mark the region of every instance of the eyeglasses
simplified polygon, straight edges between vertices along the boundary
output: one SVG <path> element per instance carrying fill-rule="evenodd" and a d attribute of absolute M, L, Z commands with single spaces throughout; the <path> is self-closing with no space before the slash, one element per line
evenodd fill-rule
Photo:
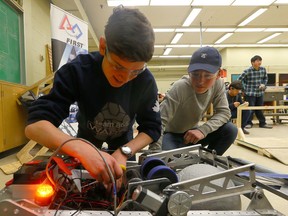
<path fill-rule="evenodd" d="M 109 53 L 108 47 L 106 45 L 106 49 L 105 56 L 106 56 L 109 63 L 115 71 L 126 72 L 128 72 L 130 77 L 132 77 L 137 76 L 143 72 L 147 69 L 147 64 L 145 63 L 142 69 L 135 70 L 131 70 L 124 67 L 120 65 L 113 60 L 112 59 Z"/>
<path fill-rule="evenodd" d="M 205 73 L 197 72 L 190 72 L 190 77 L 192 77 L 194 79 L 201 80 L 199 79 L 204 78 L 204 80 L 210 80 L 216 77 L 218 73 L 214 74 Z"/>

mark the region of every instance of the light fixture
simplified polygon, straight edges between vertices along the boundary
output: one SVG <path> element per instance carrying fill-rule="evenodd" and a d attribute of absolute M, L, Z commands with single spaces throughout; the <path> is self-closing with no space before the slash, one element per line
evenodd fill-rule
<path fill-rule="evenodd" d="M 238 28 L 234 31 L 237 32 L 261 32 L 265 30 L 265 28 Z"/>
<path fill-rule="evenodd" d="M 176 30 L 173 28 L 154 28 L 154 30 L 153 28 L 154 32 L 163 32 L 168 33 L 169 32 L 173 32 Z"/>
<path fill-rule="evenodd" d="M 207 32 L 232 32 L 236 29 L 234 28 L 208 28 L 204 31 Z"/>
<path fill-rule="evenodd" d="M 194 6 L 227 6 L 231 5 L 231 3 L 235 0 L 204 0 L 206 1 L 200 0 L 194 0 L 191 5 Z"/>
<path fill-rule="evenodd" d="M 288 28 L 267 28 L 263 31 L 268 32 L 288 32 Z"/>
<path fill-rule="evenodd" d="M 232 6 L 268 6 L 272 4 L 275 0 L 235 0 L 232 4 Z"/>
<path fill-rule="evenodd" d="M 221 43 L 233 35 L 233 33 L 228 33 L 226 34 L 216 41 L 215 44 L 220 44 Z"/>
<path fill-rule="evenodd" d="M 265 43 L 265 42 L 270 40 L 280 35 L 281 34 L 283 33 L 275 33 L 257 42 L 257 43 L 261 43 L 259 44 L 264 43 Z"/>
<path fill-rule="evenodd" d="M 216 44 L 213 46 L 218 47 L 226 48 L 229 47 L 245 47 L 249 48 L 258 47 L 288 47 L 288 44 Z"/>
<path fill-rule="evenodd" d="M 126 6 L 149 6 L 149 0 L 107 0 L 107 5 L 113 7 L 121 5 Z"/>
<path fill-rule="evenodd" d="M 273 3 L 276 4 L 288 4 L 288 0 L 277 0 Z"/>
<path fill-rule="evenodd" d="M 172 48 L 166 48 L 163 54 L 164 55 L 169 55 L 169 54 L 172 50 Z"/>
<path fill-rule="evenodd" d="M 171 44 L 175 44 L 180 40 L 183 35 L 183 33 L 176 33 L 176 34 L 173 39 L 172 38 Z"/>
<path fill-rule="evenodd" d="M 171 56 L 170 54 L 170 56 L 164 55 L 158 57 L 161 58 L 191 58 L 191 55 L 175 55 Z M 187 69 L 187 64 L 186 67 Z"/>
<path fill-rule="evenodd" d="M 242 22 L 237 26 L 244 26 L 246 25 L 253 20 L 259 16 L 267 10 L 267 8 L 262 8 L 258 10 L 257 11 Z"/>
<path fill-rule="evenodd" d="M 165 48 L 165 45 L 154 45 L 154 48 Z"/>
<path fill-rule="evenodd" d="M 166 45 L 166 47 L 177 48 L 188 48 L 191 46 L 187 44 L 169 44 L 171 45 Z"/>
<path fill-rule="evenodd" d="M 193 22 L 201 11 L 203 9 L 199 8 L 193 8 L 192 10 L 184 22 L 182 26 L 185 27 L 186 27 L 190 26 L 192 22 Z"/>
<path fill-rule="evenodd" d="M 190 5 L 192 0 L 164 0 L 166 1 L 162 0 L 151 0 L 150 2 L 150 6 L 188 6 Z"/>
<path fill-rule="evenodd" d="M 199 28 L 177 28 L 176 27 L 175 32 L 199 32 L 202 30 Z M 203 31 L 205 30 L 204 28 Z"/>
<path fill-rule="evenodd" d="M 274 1 L 274 4 L 288 4 L 288 0 L 253 0 L 255 1 L 247 0 L 204 0 L 206 1 L 200 0 L 164 0 L 131 0 L 107 0 L 107 4 L 108 6 L 112 6 L 114 7 L 122 4 L 124 6 L 177 6 L 190 6 L 188 5 L 197 6 L 249 6 L 268 6 L 272 4 Z"/>

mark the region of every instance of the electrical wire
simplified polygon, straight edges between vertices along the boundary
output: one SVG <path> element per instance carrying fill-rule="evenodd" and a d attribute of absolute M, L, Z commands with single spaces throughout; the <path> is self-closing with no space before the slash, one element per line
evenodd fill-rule
<path fill-rule="evenodd" d="M 53 153 L 50 157 L 47 162 L 45 172 L 46 170 L 46 175 L 48 179 L 53 185 L 56 189 L 60 189 L 61 190 L 66 194 L 65 197 L 66 199 L 67 195 L 67 192 L 65 188 L 60 185 L 57 186 L 55 182 L 49 173 L 49 167 L 52 161 L 53 157 L 57 157 L 56 156 L 62 147 L 69 142 L 73 141 L 78 140 L 82 141 L 88 144 L 94 148 L 98 153 L 102 159 L 108 171 L 109 176 L 112 182 L 113 187 L 114 203 L 114 215 L 117 216 L 117 191 L 116 182 L 111 170 L 106 160 L 102 154 L 101 153 L 99 149 L 90 142 L 87 140 L 80 138 L 71 138 L 62 143 Z M 64 200 L 62 200 L 62 201 L 59 205 L 55 214 L 56 216 L 56 213 L 59 209 Z"/>

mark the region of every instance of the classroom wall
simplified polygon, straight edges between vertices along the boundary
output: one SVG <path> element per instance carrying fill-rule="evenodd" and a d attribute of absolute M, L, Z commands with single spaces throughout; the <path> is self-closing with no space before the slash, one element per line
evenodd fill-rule
<path fill-rule="evenodd" d="M 276 87 L 279 82 L 279 73 L 288 73 L 288 62 L 287 60 L 288 48 L 255 48 L 251 49 L 243 48 L 229 48 L 221 52 L 223 59 L 223 68 L 226 68 L 228 72 L 227 80 L 230 81 L 231 79 L 231 74 L 240 74 L 245 69 L 251 65 L 250 60 L 254 55 L 260 55 L 262 58 L 262 64 L 266 69 L 268 73 L 276 73 Z"/>
<path fill-rule="evenodd" d="M 51 45 L 50 17 L 50 0 L 23 0 L 24 20 L 24 41 L 25 47 L 26 83 L 28 86 L 33 84 L 46 76 L 46 66 L 45 45 L 47 44 Z"/>
<path fill-rule="evenodd" d="M 227 71 L 227 78 L 223 79 L 226 81 L 231 82 L 231 74 L 240 74 L 247 68 L 251 66 L 250 59 L 255 55 L 260 55 L 262 58 L 262 64 L 266 69 L 268 73 L 276 73 L 276 87 L 279 82 L 279 74 L 286 73 L 288 74 L 288 63 L 287 58 L 288 52 L 288 48 L 227 48 L 220 51 L 222 58 L 222 68 L 225 68 Z M 171 83 L 175 81 L 185 74 L 187 74 L 187 69 L 189 63 L 189 59 L 185 62 L 181 61 L 181 62 L 174 61 L 174 65 L 182 65 L 181 67 L 172 69 L 150 69 L 155 76 L 159 91 L 165 93 L 169 88 Z M 186 62 L 187 67 L 183 67 Z"/>

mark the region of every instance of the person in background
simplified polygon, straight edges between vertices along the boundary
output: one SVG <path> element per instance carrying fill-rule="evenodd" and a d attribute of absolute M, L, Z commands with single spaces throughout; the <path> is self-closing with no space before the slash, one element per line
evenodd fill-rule
<path fill-rule="evenodd" d="M 160 109 L 162 124 L 162 133 L 160 139 L 155 143 L 153 143 L 149 146 L 151 150 L 158 149 L 168 150 L 188 146 L 186 145 L 202 144 L 204 147 L 208 145 L 208 149 L 215 150 L 218 155 L 222 155 L 230 146 L 234 141 L 237 135 L 238 131 L 235 125 L 229 121 L 231 116 L 225 92 L 225 88 L 224 83 L 219 74 L 222 62 L 222 58 L 219 52 L 214 48 L 209 46 L 200 48 L 193 53 L 188 69 L 189 75 L 184 76 L 173 84 L 172 88 L 166 93 L 165 98 L 160 105 Z M 201 121 L 212 102 L 215 114 L 206 122 Z"/>
<path fill-rule="evenodd" d="M 245 96 L 244 95 L 245 101 L 249 102 L 249 106 L 263 106 L 264 104 L 264 94 L 268 80 L 268 76 L 265 68 L 261 67 L 262 61 L 262 57 L 258 55 L 256 55 L 251 58 L 251 64 L 252 66 L 245 70 L 243 72 L 238 78 L 242 83 Z M 262 128 L 267 128 L 271 130 L 272 126 L 267 125 L 265 117 L 263 114 L 262 110 L 255 110 L 255 114 L 257 118 L 259 121 L 259 127 Z M 253 127 L 253 122 L 252 122 L 254 111 L 251 111 L 251 113 L 246 126 L 247 127 L 244 128 L 249 129 Z"/>
<path fill-rule="evenodd" d="M 109 171 L 103 159 L 95 148 L 84 140 L 76 140 L 59 130 L 58 127 L 68 115 L 70 105 L 77 101 L 79 108 L 77 115 L 78 127 L 77 137 L 85 139 L 101 150 L 103 142 L 107 142 L 109 152 L 99 151 L 111 169 L 114 178 L 121 181 L 123 173 L 121 167 L 126 166 L 127 160 L 140 150 L 160 137 L 161 123 L 157 94 L 158 90 L 153 75 L 147 68 L 147 62 L 153 57 L 155 37 L 152 26 L 146 17 L 137 9 L 130 9 L 122 7 L 115 7 L 105 27 L 105 37 L 101 37 L 99 43 L 99 51 L 86 54 L 78 55 L 75 59 L 61 67 L 55 74 L 53 88 L 50 93 L 39 98 L 29 108 L 28 124 L 25 129 L 27 137 L 51 149 L 56 149 L 63 143 L 67 142 L 61 149 L 63 153 L 78 159 L 89 173 L 99 182 L 108 183 L 112 180 L 109 175 Z M 136 119 L 138 126 L 138 134 L 134 139 L 132 127 Z"/>
<path fill-rule="evenodd" d="M 242 95 L 240 92 L 242 88 L 242 86 L 241 81 L 237 80 L 235 81 L 233 81 L 228 87 L 226 94 L 229 106 L 231 113 L 231 118 L 237 118 L 237 107 L 241 105 L 241 104 L 247 106 L 249 105 L 248 101 L 243 103 L 242 96 Z M 244 134 L 249 134 L 249 133 L 245 128 L 246 125 L 249 117 L 250 117 L 250 110 L 243 110 L 242 113 L 242 118 L 241 127 Z"/>

